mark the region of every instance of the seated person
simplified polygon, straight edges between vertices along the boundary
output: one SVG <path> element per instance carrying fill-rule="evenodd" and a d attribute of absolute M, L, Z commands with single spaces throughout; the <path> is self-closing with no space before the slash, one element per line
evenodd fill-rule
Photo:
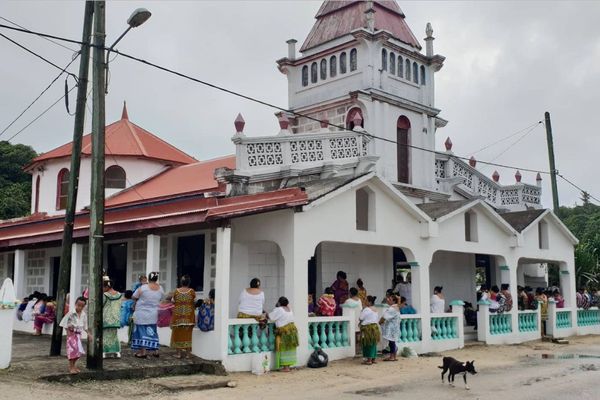
<path fill-rule="evenodd" d="M 197 320 L 198 318 L 197 324 L 199 329 L 204 332 L 210 331 L 214 330 L 214 324 L 215 302 L 215 289 L 211 289 L 208 294 L 208 298 L 203 300 L 199 305 L 198 315 Z"/>
<path fill-rule="evenodd" d="M 401 297 L 399 306 L 400 308 L 400 314 L 417 314 L 416 310 L 412 306 L 407 304 L 407 300 L 405 297 Z"/>
<path fill-rule="evenodd" d="M 44 302 L 45 302 L 44 312 L 35 316 L 34 321 L 34 335 L 39 336 L 42 334 L 43 324 L 53 324 L 56 316 L 56 305 L 53 298 L 47 297 Z"/>
<path fill-rule="evenodd" d="M 318 314 L 322 316 L 334 316 L 336 308 L 336 304 L 334 296 L 334 292 L 332 288 L 329 287 L 325 289 L 325 293 L 320 297 L 317 303 L 318 310 Z"/>

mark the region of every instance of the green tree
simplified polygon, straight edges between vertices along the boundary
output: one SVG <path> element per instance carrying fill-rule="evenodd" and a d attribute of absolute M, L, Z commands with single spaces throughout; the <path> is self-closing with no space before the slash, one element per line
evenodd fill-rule
<path fill-rule="evenodd" d="M 23 171 L 23 167 L 30 163 L 37 155 L 35 151 L 29 146 L 18 144 L 14 145 L 6 141 L 0 141 L 0 220 L 24 216 L 28 214 L 30 210 L 31 192 L 31 176 Z"/>

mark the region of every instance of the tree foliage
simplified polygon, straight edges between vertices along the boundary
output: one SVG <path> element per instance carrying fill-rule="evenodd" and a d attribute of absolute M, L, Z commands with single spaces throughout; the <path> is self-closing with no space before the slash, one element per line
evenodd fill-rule
<path fill-rule="evenodd" d="M 6 141 L 0 141 L 0 220 L 18 217 L 27 215 L 30 211 L 31 193 L 31 176 L 23 171 L 23 167 L 30 163 L 37 154 L 30 146 L 19 144 L 12 144 Z"/>
<path fill-rule="evenodd" d="M 580 241 L 575 250 L 576 282 L 578 286 L 587 286 L 591 288 L 596 289 L 600 287 L 600 264 L 599 260 L 600 250 L 600 207 L 586 201 L 582 206 L 578 206 L 571 208 L 561 207 L 558 215 Z"/>

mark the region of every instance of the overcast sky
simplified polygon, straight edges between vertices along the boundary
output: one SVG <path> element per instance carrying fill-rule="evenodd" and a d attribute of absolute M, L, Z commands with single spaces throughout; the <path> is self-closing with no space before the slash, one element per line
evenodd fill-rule
<path fill-rule="evenodd" d="M 436 105 L 450 124 L 437 131 L 437 148 L 441 150 L 447 135 L 452 138 L 455 154 L 466 156 L 497 140 L 520 131 L 542 119 L 546 110 L 552 114 L 557 165 L 560 172 L 600 198 L 599 168 L 595 161 L 599 149 L 600 98 L 600 2 L 516 1 L 489 2 L 419 1 L 399 1 L 408 23 L 423 45 L 425 23 L 432 22 L 435 52 L 446 56 L 445 66 L 436 76 Z M 276 69 L 275 60 L 287 55 L 286 39 L 295 38 L 302 42 L 312 26 L 321 1 L 220 1 L 178 2 L 174 1 L 112 2 L 107 3 L 107 44 L 111 44 L 125 28 L 128 16 L 137 7 L 147 7 L 154 14 L 146 24 L 130 32 L 117 48 L 121 50 L 263 100 L 287 107 L 287 79 Z M 233 121 L 239 111 L 244 115 L 247 135 L 269 135 L 278 132 L 273 110 L 164 73 L 118 56 L 111 64 L 110 89 L 106 103 L 107 125 L 120 117 L 123 99 L 127 101 L 130 120 L 152 132 L 199 159 L 205 159 L 233 153 Z M 22 111 L 59 72 L 0 37 L 0 131 Z M 81 1 L 5 1 L 0 1 L 0 15 L 28 28 L 80 40 L 84 5 Z M 540 125 L 498 158 L 521 134 L 478 153 L 476 158 L 535 169 L 548 170 L 544 127 Z M 61 102 L 12 141 L 32 145 L 39 152 L 44 152 L 71 140 L 73 120 Z M 26 45 L 60 65 L 66 65 L 73 53 L 42 39 L 0 29 L 4 33 Z M 64 82 L 61 78 L 0 140 L 6 140 L 62 95 Z M 561 204 L 572 205 L 579 199 L 578 191 L 559 180 Z M 514 183 L 514 170 L 498 169 L 504 184 Z M 551 206 L 549 178 L 544 176 L 544 205 Z M 523 173 L 523 181 L 534 183 L 535 173 Z M 490 176 L 494 168 L 480 166 Z M 70 97 L 73 111 L 76 91 Z M 77 74 L 77 62 L 70 69 Z"/>

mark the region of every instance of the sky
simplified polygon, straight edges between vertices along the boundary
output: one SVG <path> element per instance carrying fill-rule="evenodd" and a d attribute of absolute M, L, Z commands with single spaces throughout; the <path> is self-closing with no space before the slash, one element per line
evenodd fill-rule
<path fill-rule="evenodd" d="M 436 106 L 450 123 L 436 132 L 437 149 L 442 151 L 444 141 L 450 136 L 457 155 L 543 171 L 549 171 L 544 125 L 525 129 L 544 119 L 545 110 L 551 113 L 558 172 L 600 199 L 599 167 L 593 163 L 599 149 L 600 59 L 600 1 L 553 1 L 398 1 L 409 25 L 423 46 L 427 21 L 434 27 L 434 51 L 446 57 L 443 69 L 436 74 Z M 304 40 L 310 30 L 321 1 L 108 1 L 107 6 L 107 44 L 111 44 L 126 28 L 127 17 L 138 7 L 148 8 L 153 15 L 144 25 L 129 32 L 117 49 L 262 100 L 287 107 L 287 80 L 277 69 L 274 61 L 287 55 L 286 39 Z M 110 63 L 110 81 L 106 104 L 106 124 L 119 120 L 125 100 L 130 120 L 201 160 L 233 153 L 234 120 L 239 112 L 245 117 L 247 135 L 271 135 L 279 132 L 274 110 L 165 73 L 118 56 Z M 60 72 L 0 37 L 0 133 Z M 33 30 L 80 40 L 84 6 L 82 1 L 27 1 L 1 0 L 0 16 Z M 63 101 L 59 103 L 10 142 L 31 145 L 38 153 L 47 151 L 72 140 L 73 117 L 67 114 Z M 70 61 L 74 52 L 37 37 L 0 29 L 3 33 L 63 67 Z M 63 77 L 0 138 L 7 140 L 64 94 Z M 578 190 L 559 179 L 559 194 L 562 206 L 580 203 Z M 516 170 L 481 166 L 477 167 L 489 177 L 498 168 L 502 184 L 513 184 Z M 543 175 L 543 204 L 551 207 L 549 176 Z M 535 173 L 522 171 L 524 182 L 535 183 Z M 514 136 L 484 150 L 476 151 L 510 135 Z M 75 108 L 75 90 L 70 95 L 71 112 Z M 70 70 L 77 74 L 78 62 L 74 62 Z M 88 110 L 86 133 L 92 117 Z"/>

